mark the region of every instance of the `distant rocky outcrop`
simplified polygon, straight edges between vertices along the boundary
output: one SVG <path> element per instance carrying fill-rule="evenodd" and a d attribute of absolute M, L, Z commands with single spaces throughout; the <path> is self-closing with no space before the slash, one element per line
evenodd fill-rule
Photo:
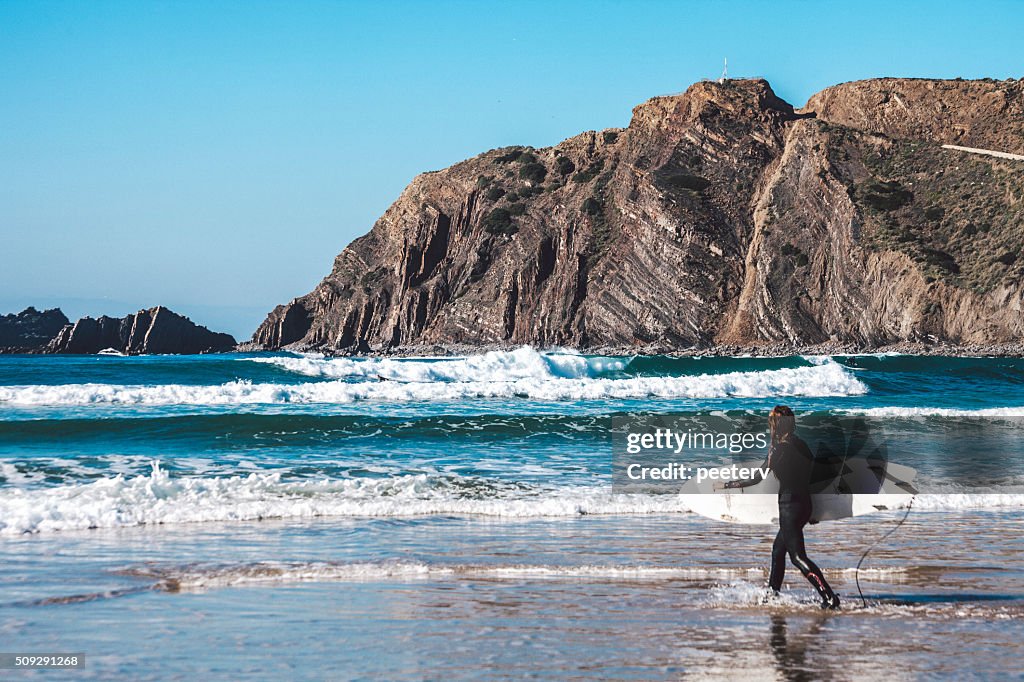
<path fill-rule="evenodd" d="M 333 270 L 313 291 L 273 310 L 252 338 L 256 346 L 348 351 L 378 351 L 443 344 L 481 345 L 527 344 L 674 350 L 730 347 L 735 350 L 832 344 L 865 350 L 905 342 L 932 344 L 1012 344 L 1024 341 L 1024 166 L 1023 162 L 942 149 L 942 143 L 1024 154 L 1024 82 L 880 79 L 837 85 L 814 96 L 800 112 L 776 96 L 765 80 L 700 82 L 679 95 L 656 97 L 635 108 L 629 128 L 584 133 L 547 149 L 503 148 L 414 179 L 368 234 L 352 242 L 335 260 Z"/>
<path fill-rule="evenodd" d="M 0 352 L 34 352 L 43 349 L 69 321 L 62 311 L 57 308 L 41 311 L 31 306 L 19 313 L 0 316 Z"/>
<path fill-rule="evenodd" d="M 205 327 L 197 325 L 186 317 L 177 314 L 164 307 L 159 306 L 121 318 L 102 316 L 98 318 L 84 317 L 73 324 L 66 324 L 54 337 L 46 348 L 46 352 L 57 353 L 90 354 L 109 348 L 128 354 L 192 354 L 230 351 L 236 346 L 235 338 L 227 334 L 212 332 Z"/>

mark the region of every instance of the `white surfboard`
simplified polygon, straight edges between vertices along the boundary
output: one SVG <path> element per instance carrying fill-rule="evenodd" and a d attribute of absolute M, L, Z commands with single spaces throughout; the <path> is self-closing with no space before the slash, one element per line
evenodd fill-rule
<path fill-rule="evenodd" d="M 845 471 L 812 496 L 812 523 L 864 515 L 878 511 L 905 508 L 916 493 L 912 485 L 917 472 L 910 467 L 889 463 L 881 465 L 862 459 L 844 461 Z M 696 513 L 712 519 L 734 523 L 767 525 L 778 523 L 778 480 L 770 473 L 767 478 L 755 485 L 743 488 L 722 489 L 722 481 L 688 481 L 679 492 L 686 497 L 686 505 Z M 759 461 L 739 465 L 754 468 L 759 467 L 764 462 Z"/>

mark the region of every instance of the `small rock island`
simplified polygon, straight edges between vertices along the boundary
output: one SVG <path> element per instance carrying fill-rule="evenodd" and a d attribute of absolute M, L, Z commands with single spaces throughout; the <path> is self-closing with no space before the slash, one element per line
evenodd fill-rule
<path fill-rule="evenodd" d="M 94 318 L 85 316 L 72 324 L 58 308 L 41 312 L 31 306 L 20 313 L 0 316 L 0 352 L 22 353 L 94 354 L 109 349 L 128 355 L 149 354 L 194 354 L 232 351 L 237 343 L 230 334 L 213 332 L 162 306 L 156 306 L 121 318 L 105 316 Z"/>

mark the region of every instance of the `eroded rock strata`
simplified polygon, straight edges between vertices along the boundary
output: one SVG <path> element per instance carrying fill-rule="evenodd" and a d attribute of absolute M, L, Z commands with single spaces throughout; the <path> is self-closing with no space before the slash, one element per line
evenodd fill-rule
<path fill-rule="evenodd" d="M 629 128 L 584 133 L 550 148 L 503 148 L 416 178 L 371 229 L 337 256 L 332 271 L 313 291 L 273 310 L 252 339 L 263 348 L 292 347 L 333 351 L 384 351 L 437 344 L 472 346 L 521 344 L 675 350 L 708 348 L 781 349 L 828 344 L 867 350 L 898 343 L 971 345 L 1016 344 L 1024 339 L 1021 315 L 1024 231 L 1024 162 L 942 149 L 947 143 L 1024 155 L 1024 82 L 879 79 L 834 86 L 812 97 L 804 110 L 795 111 L 762 80 L 699 82 L 680 95 L 654 98 L 635 108 Z"/>
<path fill-rule="evenodd" d="M 110 348 L 127 354 L 190 354 L 231 351 L 236 346 L 235 339 L 227 334 L 213 332 L 162 306 L 158 306 L 121 318 L 102 316 L 97 318 L 85 317 L 63 327 L 47 346 L 46 352 L 89 354 Z"/>

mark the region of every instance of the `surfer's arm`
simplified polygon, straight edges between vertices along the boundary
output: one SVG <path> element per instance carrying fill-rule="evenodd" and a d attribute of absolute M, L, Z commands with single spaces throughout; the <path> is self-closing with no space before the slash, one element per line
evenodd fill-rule
<path fill-rule="evenodd" d="M 727 489 L 746 488 L 760 483 L 763 479 L 762 471 L 768 470 L 769 464 L 768 458 L 767 458 L 758 469 L 756 469 L 752 478 L 744 479 L 736 479 L 726 482 L 723 487 Z"/>
<path fill-rule="evenodd" d="M 753 478 L 747 479 L 737 479 L 726 482 L 723 487 L 727 489 L 746 488 L 759 483 L 764 479 L 758 471 Z"/>

